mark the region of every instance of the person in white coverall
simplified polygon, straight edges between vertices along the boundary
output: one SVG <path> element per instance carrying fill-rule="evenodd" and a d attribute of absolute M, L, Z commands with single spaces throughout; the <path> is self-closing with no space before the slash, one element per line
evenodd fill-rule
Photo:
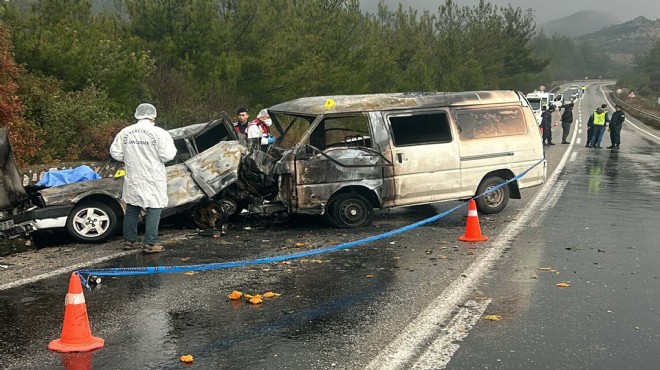
<path fill-rule="evenodd" d="M 143 252 L 148 253 L 156 253 L 164 251 L 164 247 L 159 244 L 158 231 L 162 209 L 168 205 L 166 168 L 165 163 L 173 159 L 177 151 L 171 136 L 167 131 L 155 125 L 156 109 L 152 104 L 139 104 L 134 115 L 138 122 L 123 129 L 118 133 L 110 147 L 110 153 L 113 158 L 125 163 L 125 175 L 123 187 L 122 198 L 127 207 L 123 223 L 124 249 L 131 249 L 138 248 L 142 245 L 137 241 L 138 231 L 138 221 L 141 208 L 146 210 L 145 230 Z"/>
<path fill-rule="evenodd" d="M 247 136 L 248 140 L 248 147 L 252 150 L 257 150 L 269 144 L 268 137 L 269 132 L 268 127 L 272 125 L 272 121 L 267 110 L 268 109 L 262 109 L 259 113 L 256 119 L 248 123 L 246 131 Z"/>

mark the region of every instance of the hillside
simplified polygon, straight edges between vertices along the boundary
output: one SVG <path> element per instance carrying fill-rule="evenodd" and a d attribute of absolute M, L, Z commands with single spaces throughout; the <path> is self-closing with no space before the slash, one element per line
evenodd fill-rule
<path fill-rule="evenodd" d="M 629 64 L 635 54 L 646 52 L 651 49 L 654 43 L 660 39 L 660 19 L 650 20 L 641 16 L 630 21 L 620 24 L 611 26 L 596 32 L 576 37 L 577 43 L 587 42 L 599 49 L 603 49 L 611 56 L 613 61 L 620 63 Z"/>
<path fill-rule="evenodd" d="M 537 30 L 544 33 L 547 37 L 556 34 L 563 36 L 574 37 L 593 33 L 611 25 L 619 24 L 621 21 L 609 13 L 597 11 L 579 11 L 569 16 L 541 24 L 537 26 Z"/>

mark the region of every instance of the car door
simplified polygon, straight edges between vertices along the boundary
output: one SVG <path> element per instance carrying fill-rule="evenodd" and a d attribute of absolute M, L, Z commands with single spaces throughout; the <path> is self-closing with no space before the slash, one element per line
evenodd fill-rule
<path fill-rule="evenodd" d="M 454 198 L 456 192 L 460 190 L 461 184 L 459 152 L 452 131 L 448 113 L 444 110 L 392 113 L 386 115 L 385 119 L 391 133 L 394 170 L 394 205 L 399 206 L 428 203 Z"/>
<path fill-rule="evenodd" d="M 201 190 L 206 196 L 211 197 L 217 194 L 238 179 L 238 171 L 241 160 L 247 152 L 246 146 L 237 140 L 237 135 L 228 117 L 224 117 L 210 123 L 201 131 L 197 132 L 194 136 L 185 138 L 191 157 L 184 162 L 185 167 L 177 166 L 169 166 L 167 171 L 189 171 L 189 176 L 168 176 L 168 194 L 170 193 L 169 188 L 186 190 L 196 198 L 197 190 Z M 192 189 L 188 178 L 192 180 L 199 189 Z M 169 179 L 173 179 L 182 184 L 173 183 Z"/>

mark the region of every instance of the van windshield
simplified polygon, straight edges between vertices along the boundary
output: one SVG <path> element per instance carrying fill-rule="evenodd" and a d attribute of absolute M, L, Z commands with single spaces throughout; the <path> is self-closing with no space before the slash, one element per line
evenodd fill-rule
<path fill-rule="evenodd" d="M 541 110 L 541 99 L 539 98 L 528 98 L 529 103 L 532 110 Z"/>
<path fill-rule="evenodd" d="M 281 128 L 282 133 L 278 139 L 276 146 L 285 149 L 290 149 L 298 143 L 309 129 L 316 117 L 312 115 L 303 115 L 270 111 L 270 116 L 276 126 Z"/>

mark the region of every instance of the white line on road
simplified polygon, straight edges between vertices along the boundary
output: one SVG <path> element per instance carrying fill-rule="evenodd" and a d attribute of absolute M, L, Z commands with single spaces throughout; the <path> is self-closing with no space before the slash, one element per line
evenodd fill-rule
<path fill-rule="evenodd" d="M 513 221 L 494 239 L 486 253 L 480 258 L 476 260 L 417 316 L 402 331 L 394 340 L 376 355 L 366 368 L 371 370 L 400 369 L 409 369 L 412 365 L 419 364 L 419 369 L 438 369 L 437 362 L 441 361 L 440 357 L 448 356 L 447 363 L 459 346 L 454 343 L 446 343 L 439 337 L 442 325 L 451 320 L 458 306 L 467 299 L 471 291 L 488 272 L 514 240 L 519 232 L 526 229 L 525 225 L 534 213 L 540 212 L 541 205 L 557 186 L 558 178 L 568 159 L 571 152 L 571 145 L 564 155 L 553 173 L 522 212 L 517 219 Z M 430 355 L 426 352 L 429 342 L 439 354 L 435 364 L 430 364 L 421 357 Z"/>
<path fill-rule="evenodd" d="M 657 136 L 651 133 L 636 125 L 631 121 L 629 119 L 625 119 L 625 123 L 626 122 L 638 130 L 660 141 L 660 137 Z M 602 87 L 604 86 L 602 85 L 599 86 L 601 92 L 605 98 L 609 106 L 611 106 L 611 104 L 607 98 L 607 96 L 603 90 Z"/>
<path fill-rule="evenodd" d="M 570 158 L 570 161 L 573 162 L 575 161 L 577 154 L 577 152 L 572 152 L 572 154 Z"/>
<path fill-rule="evenodd" d="M 39 275 L 21 279 L 8 283 L 0 285 L 0 291 L 35 282 L 44 279 L 50 278 L 61 274 L 70 273 L 79 269 L 92 265 L 127 255 L 134 254 L 142 250 L 130 250 L 128 251 L 119 252 L 113 254 L 77 264 L 71 265 Z"/>
<path fill-rule="evenodd" d="M 453 354 L 459 347 L 458 343 L 465 339 L 469 332 L 481 317 L 492 300 L 488 299 L 484 301 L 469 300 L 459 311 L 451 321 L 447 327 L 445 332 L 434 341 L 419 358 L 419 361 L 413 365 L 412 370 L 435 369 L 444 368 L 451 359 Z"/>

